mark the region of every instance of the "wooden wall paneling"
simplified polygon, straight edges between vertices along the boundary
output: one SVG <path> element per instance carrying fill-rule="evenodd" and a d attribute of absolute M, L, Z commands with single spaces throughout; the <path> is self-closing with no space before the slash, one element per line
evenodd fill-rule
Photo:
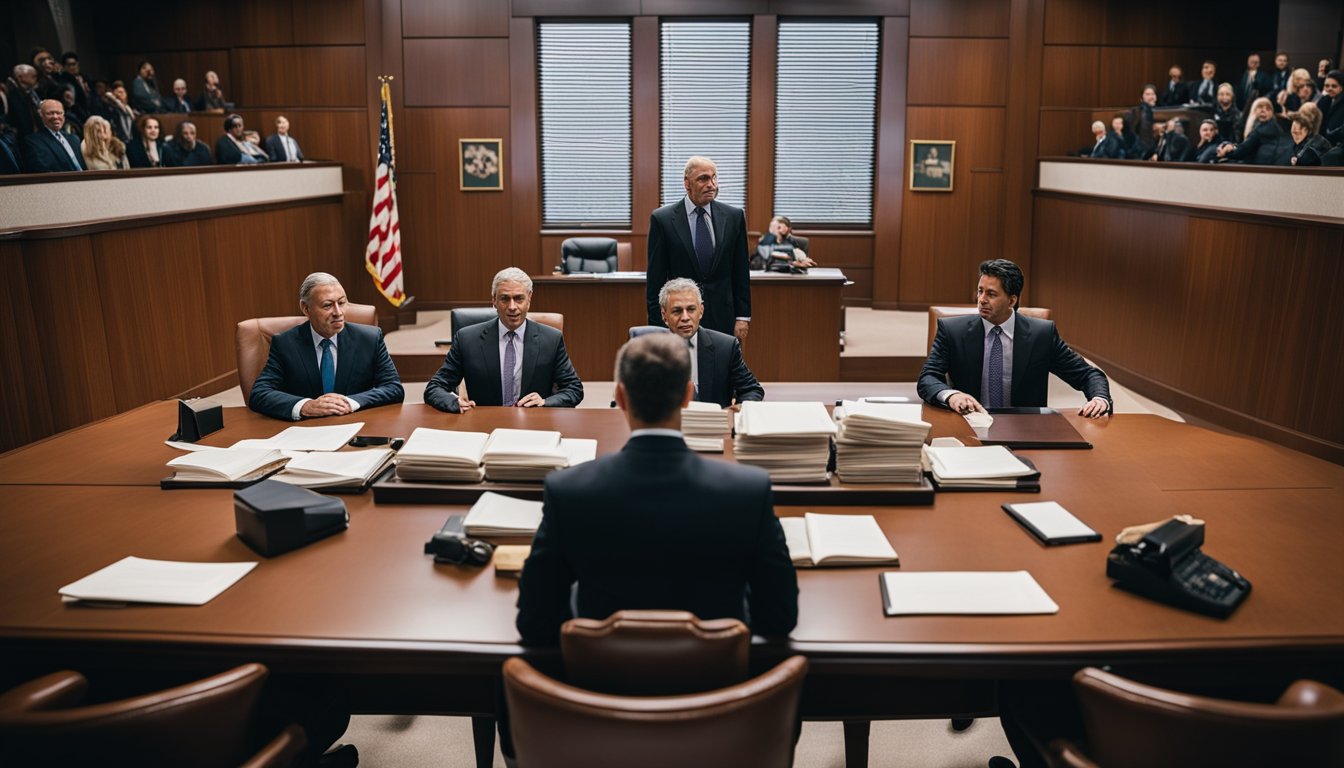
<path fill-rule="evenodd" d="M 1030 269 L 1032 233 L 1032 191 L 1037 181 L 1037 165 L 1033 156 L 1038 144 L 1044 32 L 1045 0 L 1012 0 L 1010 8 L 1010 36 L 1008 48 L 1008 71 L 1007 104 L 1004 140 L 1004 186 L 1005 218 L 1002 256 L 1017 261 L 1024 270 Z"/>
<path fill-rule="evenodd" d="M 909 43 L 909 18 L 887 18 L 882 21 L 882 41 L 879 66 L 879 115 L 874 186 L 874 251 L 871 298 L 874 307 L 895 308 L 899 300 L 900 269 L 902 254 L 906 151 L 907 82 Z"/>
<path fill-rule="evenodd" d="M 641 14 L 661 16 L 719 16 L 728 15 L 745 16 L 771 13 L 770 2 L 766 0 L 641 0 Z"/>
<path fill-rule="evenodd" d="M 366 107 L 366 99 L 363 79 L 365 73 L 364 46 L 306 46 L 293 48 L 294 63 L 293 76 L 285 78 L 298 87 L 290 102 L 273 102 L 279 106 L 339 107 Z"/>
<path fill-rule="evenodd" d="M 1105 48 L 1100 57 L 1097 88 L 1098 96 L 1097 106 L 1127 106 L 1137 104 L 1141 95 L 1142 86 L 1151 79 L 1151 75 L 1145 75 L 1147 64 L 1146 51 L 1142 48 Z"/>
<path fill-rule="evenodd" d="M 510 12 L 509 3 L 496 0 L 457 0 L 451 3 L 446 3 L 439 0 L 402 0 L 403 35 L 409 37 L 510 37 Z"/>
<path fill-rule="evenodd" d="M 346 274 L 350 275 L 351 285 L 344 285 L 351 301 L 379 306 L 380 317 L 394 311 L 376 289 L 365 268 L 364 255 L 368 239 L 368 225 L 371 209 L 371 190 L 350 190 L 348 185 L 339 210 L 327 215 L 339 218 L 339 240 L 332 248 L 333 254 L 346 254 L 344 261 Z M 407 242 L 402 223 L 403 285 L 407 295 L 414 296 L 413 269 L 408 270 L 410 258 L 407 254 L 407 247 L 411 246 L 417 256 L 430 245 L 416 241 Z M 398 191 L 398 204 L 400 212 L 402 192 Z"/>
<path fill-rule="evenodd" d="M 1272 286 L 1265 286 L 1262 295 L 1275 297 L 1282 320 L 1280 326 L 1269 328 L 1266 336 L 1283 341 L 1279 354 L 1281 362 L 1274 367 L 1281 378 L 1297 378 L 1296 392 L 1283 380 L 1280 388 L 1271 392 L 1277 397 L 1272 406 L 1264 409 L 1265 417 L 1275 422 L 1295 425 L 1299 430 L 1344 443 L 1344 403 L 1339 396 L 1339 382 L 1344 379 L 1344 355 L 1321 354 L 1323 350 L 1339 349 L 1339 329 L 1344 326 L 1344 305 L 1337 301 L 1319 302 L 1318 287 L 1339 285 L 1344 279 L 1344 230 L 1313 227 L 1297 228 L 1291 270 L 1274 270 L 1280 281 L 1291 281 L 1290 290 L 1271 294 Z M 1273 264 L 1274 254 L 1263 254 L 1261 259 Z M 1310 311 L 1286 311 L 1309 306 Z M 1311 376 L 1299 376 L 1302 371 L 1312 372 Z"/>
<path fill-rule="evenodd" d="M 451 264 L 456 255 L 445 246 L 448 238 L 441 225 L 440 178 L 443 174 L 435 171 L 417 171 L 401 170 L 398 174 L 398 199 L 403 255 L 404 282 L 407 292 L 417 297 L 417 303 L 421 300 L 439 300 L 454 295 L 454 274 Z"/>
<path fill-rule="evenodd" d="M 1093 110 L 1080 108 L 1041 108 L 1039 118 L 1040 124 L 1038 142 L 1038 156 L 1042 157 L 1064 155 L 1075 155 L 1085 148 L 1089 149 L 1095 142 L 1090 126 L 1094 119 L 1101 119 L 1109 131 L 1110 112 L 1106 112 L 1104 117 L 1094 116 Z"/>
<path fill-rule="evenodd" d="M 506 163 L 512 208 L 512 249 L 516 263 L 529 274 L 545 270 L 545 250 L 539 247 L 538 234 L 541 228 L 539 126 L 535 30 L 533 20 L 529 18 L 507 19 L 509 34 L 509 61 L 510 102 L 509 117 L 510 142 L 505 151 L 511 153 L 512 161 Z"/>
<path fill-rule="evenodd" d="M 295 45 L 363 45 L 365 41 L 365 0 L 291 0 L 294 29 L 293 33 Z"/>
<path fill-rule="evenodd" d="M 908 104 L 915 105 L 1002 106 L 1007 102 L 1009 68 L 1003 65 L 1008 59 L 1008 41 L 1002 39 L 935 38 L 912 38 L 909 42 L 909 87 Z"/>
<path fill-rule="evenodd" d="M 281 73 L 295 73 L 297 67 L 295 51 L 290 47 L 258 47 L 254 48 L 235 48 L 231 50 L 230 62 L 234 83 L 232 92 L 227 92 L 237 103 L 251 107 L 262 106 L 296 106 L 299 85 L 296 77 L 283 77 Z"/>
<path fill-rule="evenodd" d="M 1041 92 L 1041 106 L 1095 107 L 1107 103 L 1099 100 L 1099 83 L 1100 49 L 1088 46 L 1047 46 L 1043 49 Z"/>
<path fill-rule="evenodd" d="M 799 230 L 799 234 L 809 238 L 809 253 L 821 266 L 840 268 L 854 285 L 844 287 L 842 295 L 847 303 L 871 305 L 873 294 L 873 284 L 875 240 L 873 233 L 828 232 L 804 231 Z"/>
<path fill-rule="evenodd" d="M 632 181 L 631 238 L 633 269 L 639 271 L 647 269 L 647 236 L 651 212 L 660 207 L 661 171 L 661 116 L 659 60 L 660 42 L 659 18 L 651 16 L 637 16 L 632 21 Z M 751 191 L 749 186 L 748 199 L 749 204 Z M 552 258 L 546 254 L 542 260 Z M 754 157 L 749 157 L 749 163 L 754 161 Z"/>
<path fill-rule="evenodd" d="M 238 2 L 227 4 L 224 16 L 233 26 L 232 40 L 237 44 L 252 46 L 288 46 L 294 44 L 294 23 L 291 0 L 238 0 Z"/>
<path fill-rule="evenodd" d="M 216 0 L 181 3 L 168 0 L 143 0 L 132 7 L 121 3 L 89 3 L 85 6 L 92 11 L 98 48 L 103 52 L 145 50 L 152 51 L 171 48 L 180 50 L 226 48 L 234 40 L 236 32 L 229 13 L 236 13 L 231 4 Z M 102 70 L 92 51 L 85 50 L 81 62 L 83 70 L 88 76 L 99 77 L 110 75 Z M 76 14 L 82 9 L 75 7 Z"/>
<path fill-rule="evenodd" d="M 1105 37 L 1102 44 L 1115 45 L 1180 46 L 1189 42 L 1192 31 L 1207 26 L 1211 17 L 1217 17 L 1217 39 L 1228 47 L 1245 50 L 1274 50 L 1278 20 L 1278 3 L 1265 2 L 1237 4 L 1235 13 L 1226 13 L 1227 5 L 1207 0 L 1200 3 L 1169 3 L 1164 0 L 1106 0 L 1104 10 L 1094 9 L 1105 14 Z"/>
<path fill-rule="evenodd" d="M 257 110 L 255 120 L 249 120 L 249 115 L 244 115 L 245 125 L 260 132 L 265 137 L 275 133 L 275 119 L 283 114 L 289 121 L 291 135 L 298 141 L 306 159 L 313 160 L 330 160 L 342 163 L 346 171 L 346 188 L 368 192 L 372 191 L 375 141 L 368 135 L 364 109 L 325 109 L 315 108 L 281 109 L 268 108 Z M 399 161 L 403 144 L 398 144 Z M 403 142 L 413 143 L 403 136 Z"/>
<path fill-rule="evenodd" d="M 910 8 L 911 37 L 1007 37 L 1009 24 L 1009 0 L 912 0 Z"/>
<path fill-rule="evenodd" d="M 408 39 L 403 42 L 406 72 L 405 97 L 407 106 L 455 106 L 470 107 L 509 106 L 509 43 L 508 39 L 488 38 Z"/>
<path fill-rule="evenodd" d="M 0 399 L 0 453 L 52 434 L 54 430 L 43 361 L 43 351 L 39 343 L 20 242 L 0 242 L 0 308 L 0 390 L 5 394 Z"/>
<path fill-rule="evenodd" d="M 1044 43 L 1048 45 L 1066 44 L 1083 45 L 1098 45 L 1104 40 L 1105 13 L 1095 0 L 1048 0 L 1045 6 L 1044 17 Z"/>
<path fill-rule="evenodd" d="M 825 13 L 832 15 L 882 16 L 889 17 L 907 17 L 911 15 L 910 0 L 844 0 L 844 2 L 832 2 L 825 5 Z M 815 15 L 817 11 L 816 0 L 770 0 L 770 13 L 778 15 Z"/>
<path fill-rule="evenodd" d="M 511 10 L 513 18 L 546 16 L 557 17 L 618 16 L 638 16 L 641 12 L 641 0 L 513 0 Z"/>
<path fill-rule="evenodd" d="M 746 221 L 751 222 L 766 222 L 774 213 L 773 185 L 775 169 L 775 97 L 777 74 L 777 17 L 768 15 L 753 17 L 750 71 L 750 96 L 746 206 Z"/>

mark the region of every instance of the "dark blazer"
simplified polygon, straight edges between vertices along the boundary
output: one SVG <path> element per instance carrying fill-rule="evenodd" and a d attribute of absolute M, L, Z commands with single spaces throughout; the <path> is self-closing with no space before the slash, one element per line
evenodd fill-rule
<path fill-rule="evenodd" d="M 1322 165 L 1322 157 L 1331 147 L 1330 143 L 1318 134 L 1313 134 L 1299 144 L 1294 144 L 1288 157 L 1297 159 L 1295 165 L 1301 167 Z"/>
<path fill-rule="evenodd" d="M 736 337 L 701 327 L 698 331 L 695 343 L 698 373 L 696 400 L 704 402 L 714 402 L 727 408 L 735 397 L 738 402 L 764 400 L 764 390 L 744 362 L 740 343 Z"/>
<path fill-rule="evenodd" d="M 179 100 L 175 95 L 164 97 L 164 111 L 170 113 L 189 113 L 193 110 L 190 101 L 184 98 Z"/>
<path fill-rule="evenodd" d="M 1158 106 L 1181 106 L 1191 99 L 1190 84 L 1183 81 L 1173 84 L 1169 79 L 1158 94 Z"/>
<path fill-rule="evenodd" d="M 1323 96 L 1317 104 L 1323 116 L 1320 133 L 1325 139 L 1333 144 L 1344 143 L 1344 97 L 1337 100 L 1329 96 Z"/>
<path fill-rule="evenodd" d="M 1124 155 L 1124 149 L 1120 138 L 1112 131 L 1108 131 L 1105 135 L 1102 141 L 1094 145 L 1089 156 L 1093 158 L 1123 159 Z"/>
<path fill-rule="evenodd" d="M 1266 79 L 1267 85 L 1267 90 L 1265 94 L 1272 99 L 1276 98 L 1277 93 L 1288 88 L 1291 76 L 1292 68 L 1285 70 L 1272 70 Z"/>
<path fill-rule="evenodd" d="M 1216 138 L 1206 144 L 1195 148 L 1194 153 L 1195 153 L 1194 162 L 1205 164 L 1217 163 L 1218 160 L 1217 153 L 1219 147 L 1222 143 L 1221 139 Z"/>
<path fill-rule="evenodd" d="M 301 399 L 318 397 L 323 394 L 320 371 L 309 323 L 305 322 L 273 338 L 268 360 L 253 386 L 248 405 L 253 410 L 275 418 L 289 420 L 294 405 Z M 335 391 L 359 403 L 361 409 L 403 402 L 404 392 L 397 371 L 385 345 L 380 328 L 347 322 L 337 337 Z"/>
<path fill-rule="evenodd" d="M 0 175 L 6 175 L 17 174 L 21 172 L 18 148 L 13 144 L 8 136 L 0 135 Z"/>
<path fill-rule="evenodd" d="M 604 618 L 621 609 L 667 609 L 691 611 L 702 619 L 735 618 L 747 622 L 754 634 L 783 638 L 794 628 L 797 618 L 797 581 L 778 518 L 774 515 L 769 476 L 759 468 L 700 458 L 676 437 L 647 435 L 632 438 L 621 451 L 547 476 L 544 484 L 543 517 L 521 576 L 516 625 L 525 645 L 557 645 L 561 624 L 571 617 L 571 585 L 577 582 L 577 617 Z"/>
<path fill-rule="evenodd" d="M 705 308 L 702 327 L 732 334 L 736 317 L 751 317 L 749 262 L 744 214 L 741 210 L 715 201 L 709 206 L 716 246 L 709 274 L 702 274 L 695 252 L 684 197 L 675 203 L 652 212 L 648 240 L 648 263 L 646 279 L 646 298 L 648 325 L 664 326 L 658 299 L 658 292 L 668 280 L 680 277 L 695 280 L 701 287 Z"/>
<path fill-rule="evenodd" d="M 1048 374 L 1053 373 L 1075 388 L 1081 390 L 1088 399 L 1098 396 L 1111 400 L 1107 378 L 1101 370 L 1088 364 L 1061 339 L 1052 321 L 1028 317 L 1015 312 L 1012 376 L 1010 404 L 1015 407 L 1043 407 L 1047 405 Z M 949 388 L 954 388 L 984 402 L 980 388 L 984 354 L 985 329 L 980 315 L 940 318 L 933 347 L 921 372 L 917 387 L 920 397 L 932 405 L 942 405 L 937 398 L 938 393 Z"/>
<path fill-rule="evenodd" d="M 1233 160 L 1251 164 L 1264 165 L 1286 165 L 1292 150 L 1292 140 L 1290 135 L 1279 126 L 1275 119 L 1271 119 L 1257 124 L 1245 141 L 1238 144 L 1236 148 L 1228 157 Z"/>
<path fill-rule="evenodd" d="M 151 162 L 141 139 L 137 138 L 126 145 L 126 154 L 132 168 L 144 168 L 155 167 Z M 158 157 L 160 166 L 164 164 L 165 141 L 161 138 L 156 140 Z"/>
<path fill-rule="evenodd" d="M 44 124 L 35 131 L 23 137 L 20 152 L 24 172 L 29 173 L 80 171 L 87 170 L 87 166 L 81 152 L 81 142 L 78 136 L 71 134 L 63 134 L 73 151 L 76 160 L 73 164 L 69 155 Z"/>
<path fill-rule="evenodd" d="M 234 165 L 239 163 L 243 157 L 241 151 L 226 133 L 220 136 L 216 141 L 214 152 L 215 160 L 216 164 Z"/>
<path fill-rule="evenodd" d="M 1190 85 L 1188 95 L 1190 100 L 1195 102 L 1212 105 L 1216 103 L 1216 94 L 1219 83 L 1215 80 L 1201 80 Z M 1208 83 L 1207 89 L 1204 85 Z"/>
<path fill-rule="evenodd" d="M 456 387 L 465 378 L 470 399 L 479 406 L 499 406 L 503 404 L 501 373 L 499 322 L 497 318 L 460 329 L 454 337 L 443 365 L 426 386 L 423 400 L 437 409 L 453 413 L 460 412 Z M 568 356 L 561 331 L 530 320 L 525 324 L 519 398 L 533 391 L 544 397 L 547 407 L 575 407 L 583 400 L 583 385 Z"/>
<path fill-rule="evenodd" d="M 164 149 L 161 157 L 164 167 L 179 167 L 212 165 L 213 161 L 209 149 L 204 143 L 197 141 L 191 151 L 184 151 L 176 141 L 170 141 L 164 143 Z"/>
<path fill-rule="evenodd" d="M 1244 116 L 1242 111 L 1233 105 L 1228 110 L 1224 110 L 1219 106 L 1215 105 L 1212 119 L 1217 123 L 1220 138 L 1225 141 L 1238 142 L 1241 137 L 1241 131 L 1244 126 L 1243 120 Z"/>
<path fill-rule="evenodd" d="M 284 147 L 278 134 L 272 134 L 264 140 L 263 147 L 272 161 L 277 162 L 282 162 L 286 160 Z M 297 156 L 296 160 L 303 160 L 304 156 L 300 146 L 296 139 L 291 136 Z"/>
<path fill-rule="evenodd" d="M 788 244 L 807 253 L 810 239 L 791 235 L 785 235 L 783 243 Z M 777 240 L 774 234 L 767 232 L 758 240 L 758 246 L 772 246 L 776 244 Z"/>
<path fill-rule="evenodd" d="M 1157 159 L 1162 162 L 1191 162 L 1194 158 L 1193 148 L 1190 142 L 1184 135 L 1174 132 L 1170 132 L 1164 135 L 1163 145 Z"/>
<path fill-rule="evenodd" d="M 1258 97 L 1268 93 L 1269 80 L 1267 75 L 1262 68 L 1253 77 L 1249 70 L 1245 71 L 1235 84 L 1234 96 L 1235 102 L 1239 109 L 1245 110 L 1248 104 Z"/>

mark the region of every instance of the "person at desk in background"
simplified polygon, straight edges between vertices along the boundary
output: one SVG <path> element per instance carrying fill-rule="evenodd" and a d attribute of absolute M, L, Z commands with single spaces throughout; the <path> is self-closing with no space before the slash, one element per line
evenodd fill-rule
<path fill-rule="evenodd" d="M 1108 381 L 1103 371 L 1089 364 L 1063 341 L 1052 321 L 1027 317 L 1015 311 L 1025 282 L 1020 268 L 1011 260 L 997 259 L 981 262 L 977 293 L 978 315 L 939 319 L 934 344 L 918 380 L 918 393 L 928 404 L 946 407 L 963 414 L 988 408 L 1047 406 L 1048 374 L 1054 373 L 1089 398 L 1079 413 L 1092 419 L 1110 414 L 1112 407 Z"/>
<path fill-rule="evenodd" d="M 817 264 L 807 256 L 808 239 L 794 236 L 792 232 L 791 221 L 786 217 L 778 214 L 770 220 L 767 233 L 762 236 L 758 242 L 758 249 L 762 246 L 789 245 L 793 247 L 793 261 L 796 266 L 803 267 L 813 267 Z"/>
<path fill-rule="evenodd" d="M 744 362 L 740 342 L 734 337 L 700 326 L 703 304 L 700 289 L 693 280 L 677 278 L 664 284 L 658 295 L 664 322 L 673 333 L 686 340 L 691 350 L 691 379 L 694 384 L 694 400 L 704 402 L 713 402 L 732 411 L 739 410 L 742 402 L 764 400 L 764 390 Z"/>
<path fill-rule="evenodd" d="M 648 264 L 646 278 L 647 321 L 649 325 L 662 325 L 658 294 L 663 284 L 672 278 L 683 277 L 694 279 L 701 285 L 705 301 L 704 326 L 745 340 L 751 318 L 750 280 L 745 218 L 742 210 L 717 202 L 717 167 L 712 159 L 693 155 L 684 165 L 684 184 L 687 194 L 682 200 L 654 211 L 651 216 L 648 238 Z"/>
<path fill-rule="evenodd" d="M 492 281 L 491 296 L 498 318 L 462 328 L 455 335 L 442 367 L 426 385 L 423 401 L 440 410 L 452 413 L 464 412 L 475 406 L 575 407 L 583 400 L 583 385 L 568 356 L 561 331 L 527 320 L 533 289 L 532 279 L 521 269 L 510 267 L 498 272 Z M 455 391 L 465 377 L 470 399 L 460 398 Z"/>
<path fill-rule="evenodd" d="M 318 272 L 306 276 L 299 290 L 300 309 L 309 321 L 273 337 L 268 360 L 253 386 L 248 404 L 252 410 L 279 419 L 296 420 L 307 418 L 344 415 L 360 409 L 403 402 L 404 392 L 397 371 L 384 343 L 382 331 L 376 327 L 345 322 L 344 314 L 347 304 L 346 293 L 337 279 L 330 274 Z"/>

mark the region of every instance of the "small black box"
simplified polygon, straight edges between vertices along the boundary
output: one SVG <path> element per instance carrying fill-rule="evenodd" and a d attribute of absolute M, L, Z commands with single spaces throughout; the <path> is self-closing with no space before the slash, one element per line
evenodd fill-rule
<path fill-rule="evenodd" d="M 236 530 L 238 537 L 261 555 L 269 557 L 293 550 L 348 528 L 350 518 L 343 501 L 275 480 L 264 480 L 234 493 Z"/>
<path fill-rule="evenodd" d="M 179 423 L 177 433 L 170 439 L 188 442 L 196 442 L 205 436 L 223 428 L 222 405 L 215 401 L 207 399 L 194 399 L 192 400 L 179 400 Z"/>

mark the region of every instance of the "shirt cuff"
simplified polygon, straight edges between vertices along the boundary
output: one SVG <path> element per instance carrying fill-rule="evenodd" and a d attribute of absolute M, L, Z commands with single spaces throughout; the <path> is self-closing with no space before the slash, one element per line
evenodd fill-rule
<path fill-rule="evenodd" d="M 940 404 L 946 405 L 948 400 L 953 396 L 962 392 L 951 388 L 947 388 L 937 393 L 936 396 Z"/>
<path fill-rule="evenodd" d="M 360 403 L 348 396 L 342 395 L 346 400 L 350 406 L 352 412 L 358 411 L 360 407 Z"/>
<path fill-rule="evenodd" d="M 292 407 L 290 418 L 294 421 L 298 421 L 302 419 L 301 410 L 306 403 L 311 401 L 311 398 L 302 398 Z"/>
<path fill-rule="evenodd" d="M 735 320 L 740 321 L 749 322 L 747 323 L 751 322 L 751 317 L 736 317 Z"/>

